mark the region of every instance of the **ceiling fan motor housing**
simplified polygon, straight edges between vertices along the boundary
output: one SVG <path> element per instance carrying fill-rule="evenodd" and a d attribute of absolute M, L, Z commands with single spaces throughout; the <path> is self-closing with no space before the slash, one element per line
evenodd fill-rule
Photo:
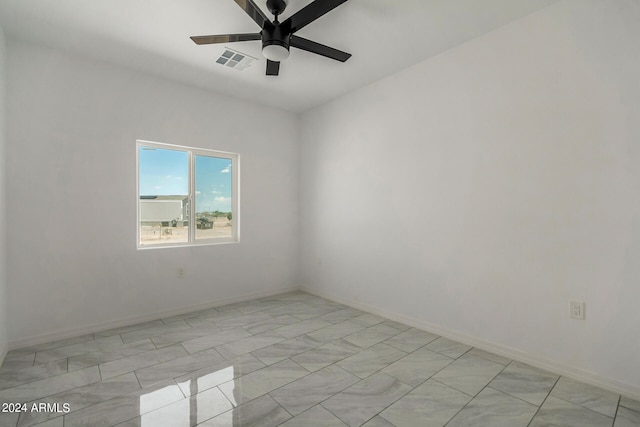
<path fill-rule="evenodd" d="M 270 45 L 278 45 L 283 47 L 289 50 L 290 40 L 291 35 L 288 31 L 284 31 L 279 24 L 273 25 L 267 23 L 262 31 L 262 43 L 263 47 Z"/>
<path fill-rule="evenodd" d="M 266 4 L 268 9 L 273 15 L 277 16 L 281 14 L 286 8 L 287 4 L 286 0 L 267 0 Z"/>

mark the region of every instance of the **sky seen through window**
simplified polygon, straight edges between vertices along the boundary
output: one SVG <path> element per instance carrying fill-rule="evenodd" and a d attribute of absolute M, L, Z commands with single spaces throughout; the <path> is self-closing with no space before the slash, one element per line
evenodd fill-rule
<path fill-rule="evenodd" d="M 158 148 L 140 147 L 139 158 L 139 196 L 155 196 L 188 195 L 189 184 L 188 153 L 184 151 Z M 197 213 L 218 211 L 231 212 L 232 179 L 231 168 L 233 163 L 230 159 L 199 155 L 195 155 L 195 200 Z"/>

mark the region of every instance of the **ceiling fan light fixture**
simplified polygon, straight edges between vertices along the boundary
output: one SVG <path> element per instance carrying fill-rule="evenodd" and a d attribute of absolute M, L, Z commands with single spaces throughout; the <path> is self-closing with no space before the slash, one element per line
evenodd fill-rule
<path fill-rule="evenodd" d="M 280 62 L 287 59 L 289 56 L 290 52 L 288 48 L 282 45 L 274 43 L 275 44 L 264 44 L 262 51 L 263 56 L 269 60 L 276 62 Z"/>

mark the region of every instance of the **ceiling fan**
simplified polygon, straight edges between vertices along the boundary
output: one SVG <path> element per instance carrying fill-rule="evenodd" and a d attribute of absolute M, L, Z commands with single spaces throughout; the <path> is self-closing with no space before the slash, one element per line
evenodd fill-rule
<path fill-rule="evenodd" d="M 199 45 L 256 40 L 262 40 L 262 52 L 267 60 L 266 75 L 276 76 L 279 74 L 280 62 L 286 59 L 289 55 L 289 48 L 293 47 L 343 62 L 350 58 L 351 54 L 335 49 L 313 41 L 294 35 L 299 30 L 348 0 L 316 0 L 300 10 L 281 23 L 278 19 L 287 6 L 287 0 L 266 0 L 267 9 L 274 15 L 274 21 L 269 20 L 253 0 L 233 0 L 263 29 L 258 33 L 252 33 L 200 36 L 191 36 L 192 40 Z"/>

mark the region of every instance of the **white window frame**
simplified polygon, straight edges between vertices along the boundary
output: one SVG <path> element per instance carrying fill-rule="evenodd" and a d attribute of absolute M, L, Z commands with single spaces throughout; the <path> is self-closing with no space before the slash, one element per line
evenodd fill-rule
<path fill-rule="evenodd" d="M 237 243 L 240 241 L 240 196 L 239 192 L 240 168 L 240 155 L 236 153 L 205 149 L 186 146 L 141 140 L 136 140 L 136 241 L 137 249 L 157 249 L 174 247 L 197 246 Z M 141 221 L 140 202 L 140 160 L 139 155 L 141 147 L 149 147 L 187 152 L 188 156 L 188 172 L 189 182 L 188 207 L 189 229 L 187 242 L 176 242 L 157 244 L 141 245 L 140 226 Z M 232 177 L 231 205 L 232 213 L 231 227 L 232 227 L 231 237 L 202 239 L 196 239 L 196 229 L 197 223 L 195 201 L 196 188 L 195 177 L 195 155 L 215 157 L 229 159 L 232 163 L 231 169 Z"/>

